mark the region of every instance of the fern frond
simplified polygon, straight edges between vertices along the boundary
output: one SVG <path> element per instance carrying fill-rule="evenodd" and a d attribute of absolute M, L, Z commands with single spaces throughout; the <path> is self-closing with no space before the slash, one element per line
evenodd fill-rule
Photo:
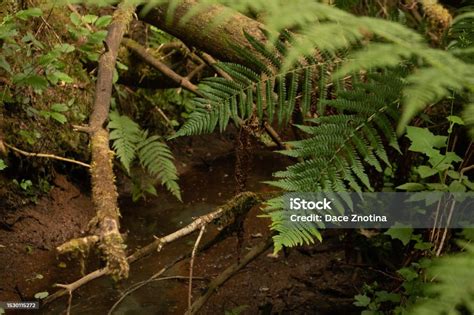
<path fill-rule="evenodd" d="M 298 125 L 299 129 L 308 134 L 308 138 L 301 140 L 289 142 L 290 150 L 281 151 L 282 154 L 297 158 L 302 161 L 288 167 L 284 170 L 274 174 L 275 180 L 267 183 L 290 192 L 341 192 L 349 190 L 360 191 L 365 190 L 372 190 L 370 180 L 366 172 L 366 167 L 370 166 L 381 172 L 384 164 L 389 165 L 388 156 L 384 146 L 396 140 L 394 126 L 398 117 L 394 117 L 403 86 L 399 76 L 390 71 L 386 71 L 382 74 L 374 75 L 368 75 L 368 81 L 364 83 L 358 83 L 356 89 L 347 89 L 340 91 L 334 100 L 328 100 L 325 104 L 338 112 L 331 116 L 324 116 L 308 120 L 311 125 Z M 274 220 L 271 228 L 279 233 L 274 239 L 275 249 L 285 246 L 291 246 L 313 242 L 308 240 L 308 236 L 315 237 L 318 226 L 311 222 L 299 222 L 297 226 L 284 217 L 290 213 L 284 211 L 283 199 L 279 197 L 268 201 L 268 216 Z M 388 85 L 396 90 L 388 94 L 380 86 Z M 343 209 L 341 200 L 339 208 Z M 394 96 L 391 100 L 387 95 Z"/>
<path fill-rule="evenodd" d="M 137 154 L 141 164 L 151 176 L 157 177 L 161 180 L 161 184 L 167 188 L 177 199 L 181 200 L 181 195 L 179 187 L 177 183 L 178 177 L 176 168 L 173 162 L 174 157 L 167 145 L 163 142 L 161 142 L 159 136 L 152 136 L 148 137 L 148 133 L 144 130 L 141 134 L 141 140 L 137 148 Z"/>
<path fill-rule="evenodd" d="M 173 156 L 167 145 L 156 135 L 148 136 L 148 132 L 141 129 L 140 126 L 127 116 L 123 116 L 114 111 L 110 113 L 110 120 L 108 126 L 110 130 L 110 138 L 113 142 L 112 147 L 128 173 L 130 173 L 130 167 L 133 161 L 137 158 L 145 169 L 151 176 L 159 178 L 164 186 L 181 201 L 180 189 L 177 183 L 178 177 L 176 168 L 173 162 Z"/>
<path fill-rule="evenodd" d="M 313 75 L 321 67 L 314 58 L 307 56 L 307 63 L 285 73 L 279 73 L 282 63 L 283 54 L 287 48 L 287 42 L 293 41 L 291 35 L 287 32 L 283 32 L 282 39 L 274 45 L 264 45 L 247 33 L 245 35 L 250 44 L 260 53 L 262 59 L 267 60 L 271 66 L 267 66 L 245 49 L 236 47 L 235 48 L 253 69 L 258 69 L 263 75 L 256 73 L 251 69 L 241 65 L 230 63 L 218 63 L 217 66 L 228 74 L 233 80 L 227 80 L 223 78 L 208 78 L 201 81 L 198 88 L 204 97 L 197 97 L 193 100 L 197 108 L 182 127 L 173 137 L 212 132 L 218 125 L 221 132 L 226 128 L 230 117 L 239 124 L 255 114 L 262 121 L 266 121 L 271 124 L 275 118 L 279 126 L 287 125 L 291 119 L 294 109 L 298 108 L 304 115 L 311 109 L 312 95 L 315 89 L 313 85 Z M 325 87 L 325 82 L 320 84 Z"/>
<path fill-rule="evenodd" d="M 130 173 L 130 168 L 131 162 L 136 158 L 136 145 L 140 138 L 140 126 L 127 116 L 122 116 L 115 111 L 110 113 L 109 118 L 110 118 L 108 126 L 110 130 L 110 139 L 113 142 L 112 147 L 128 173 Z"/>
<path fill-rule="evenodd" d="M 424 299 L 418 299 L 418 302 L 409 313 L 414 315 L 443 314 L 470 314 L 474 313 L 474 282 L 471 280 L 474 279 L 474 246 L 471 244 L 462 244 L 466 252 L 440 258 L 431 266 L 427 270 L 430 279 L 436 279 L 427 288 L 426 292 L 429 297 Z"/>

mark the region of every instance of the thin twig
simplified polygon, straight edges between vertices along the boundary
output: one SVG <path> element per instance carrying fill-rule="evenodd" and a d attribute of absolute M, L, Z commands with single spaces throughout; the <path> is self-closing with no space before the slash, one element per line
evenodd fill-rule
<path fill-rule="evenodd" d="M 218 67 L 216 66 L 217 62 L 212 56 L 206 53 L 202 52 L 201 55 L 201 56 L 218 74 L 227 80 L 232 81 L 233 81 L 232 77 L 224 71 Z"/>
<path fill-rule="evenodd" d="M 456 202 L 454 199 L 453 199 L 450 210 L 448 216 L 446 224 L 446 229 L 445 227 L 444 232 L 440 243 L 438 249 L 436 253 L 436 256 L 440 256 L 441 253 L 445 242 L 448 230 L 448 227 L 450 223 Z"/>
<path fill-rule="evenodd" d="M 66 314 L 69 315 L 70 315 L 71 308 L 72 304 L 72 292 L 68 286 L 66 285 L 57 284 L 56 286 L 59 287 L 66 289 L 69 295 L 68 300 L 68 304 Z"/>
<path fill-rule="evenodd" d="M 174 81 L 180 85 L 184 88 L 197 95 L 202 97 L 203 95 L 199 90 L 198 92 L 198 87 L 189 81 L 189 79 L 180 75 L 174 71 L 164 63 L 157 59 L 147 52 L 145 48 L 138 43 L 131 39 L 124 38 L 122 42 L 125 46 L 131 50 L 137 55 L 144 61 L 149 64 Z"/>
<path fill-rule="evenodd" d="M 195 256 L 200 242 L 205 230 L 206 226 L 207 225 L 205 225 L 201 227 L 200 232 L 197 238 L 192 251 L 190 262 L 189 278 L 188 299 L 188 310 L 192 309 L 191 308 L 192 302 L 192 289 L 193 269 Z"/>
<path fill-rule="evenodd" d="M 66 6 L 74 13 L 80 16 L 81 18 L 81 15 L 73 5 L 69 4 Z M 88 30 L 92 32 L 93 30 L 91 26 L 87 23 L 83 23 L 83 24 Z"/>
<path fill-rule="evenodd" d="M 3 142 L 4 146 L 9 148 L 12 150 L 25 156 L 34 157 L 47 158 L 54 159 L 79 165 L 83 166 L 84 167 L 88 168 L 92 167 L 89 164 L 71 159 L 58 156 L 52 154 L 36 153 L 24 151 L 13 146 L 7 143 Z"/>
<path fill-rule="evenodd" d="M 207 66 L 208 65 L 204 62 L 194 68 L 194 69 L 190 71 L 186 77 L 189 81 L 191 81 L 193 77 Z"/>
<path fill-rule="evenodd" d="M 462 178 L 464 174 L 465 173 L 471 170 L 474 170 L 474 164 L 472 165 L 471 165 L 467 167 L 462 168 L 460 172 L 460 177 L 462 180 Z"/>

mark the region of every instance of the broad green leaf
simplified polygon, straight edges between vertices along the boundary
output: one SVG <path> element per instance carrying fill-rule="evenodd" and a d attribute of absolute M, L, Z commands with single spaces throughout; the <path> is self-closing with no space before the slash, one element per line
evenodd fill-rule
<path fill-rule="evenodd" d="M 92 24 L 96 21 L 98 17 L 95 15 L 88 14 L 82 17 L 83 22 L 88 24 Z"/>
<path fill-rule="evenodd" d="M 49 296 L 49 293 L 46 291 L 42 291 L 44 292 L 39 292 L 34 295 L 34 298 L 39 299 L 44 299 Z"/>
<path fill-rule="evenodd" d="M 463 160 L 456 153 L 452 152 L 448 152 L 444 155 L 440 154 L 434 155 L 430 158 L 429 162 L 433 167 L 434 168 L 440 171 L 443 171 L 447 169 L 451 168 L 453 163 L 461 162 Z"/>
<path fill-rule="evenodd" d="M 67 122 L 67 118 L 62 114 L 57 112 L 51 112 L 50 115 L 51 119 L 52 118 L 58 122 L 62 124 L 63 124 Z"/>
<path fill-rule="evenodd" d="M 65 43 L 61 43 L 63 44 L 58 44 L 53 48 L 56 50 L 62 53 L 69 53 L 74 51 L 75 49 L 76 48 L 72 45 Z"/>
<path fill-rule="evenodd" d="M 387 231 L 384 234 L 392 237 L 392 239 L 396 239 L 400 240 L 403 244 L 403 245 L 407 245 L 410 241 L 412 237 L 413 233 L 413 228 L 407 225 L 397 223 Z"/>
<path fill-rule="evenodd" d="M 424 165 L 417 167 L 417 171 L 421 177 L 421 178 L 425 178 L 429 177 L 438 173 L 439 172 L 435 169 L 431 169 L 433 168 Z"/>
<path fill-rule="evenodd" d="M 43 90 L 48 86 L 48 82 L 43 76 L 35 75 L 37 74 L 27 75 L 20 73 L 22 74 L 18 74 L 13 77 L 13 82 L 18 84 L 20 85 L 29 86 L 33 88 L 35 90 Z"/>
<path fill-rule="evenodd" d="M 74 81 L 70 76 L 65 73 L 60 71 L 57 71 L 52 74 L 60 81 L 62 81 L 66 83 L 73 83 Z"/>
<path fill-rule="evenodd" d="M 11 74 L 12 72 L 10 64 L 7 62 L 4 56 L 0 56 L 0 68 L 2 68 L 6 71 Z"/>
<path fill-rule="evenodd" d="M 397 272 L 407 281 L 412 281 L 419 277 L 418 273 L 414 270 L 412 269 L 414 268 L 404 267 L 406 268 L 399 269 Z"/>
<path fill-rule="evenodd" d="M 56 112 L 64 112 L 68 110 L 68 109 L 67 105 L 60 103 L 56 103 L 51 106 L 51 110 L 52 110 Z"/>
<path fill-rule="evenodd" d="M 409 191 L 420 191 L 424 189 L 425 187 L 424 185 L 419 183 L 415 183 L 411 182 L 412 183 L 406 183 L 396 187 L 397 189 Z"/>
<path fill-rule="evenodd" d="M 4 159 L 0 159 L 0 170 L 3 170 L 7 168 L 7 166 L 3 160 Z"/>
<path fill-rule="evenodd" d="M 75 13 L 71 13 L 70 15 L 70 19 L 72 23 L 76 26 L 78 26 L 82 23 L 81 18 L 81 16 L 79 14 Z"/>
<path fill-rule="evenodd" d="M 409 150 L 426 154 L 429 157 L 436 156 L 440 152 L 433 148 L 442 148 L 446 146 L 447 138 L 446 136 L 435 135 L 425 128 L 414 127 L 409 125 L 407 128 L 407 136 L 412 142 Z"/>
<path fill-rule="evenodd" d="M 448 186 L 444 184 L 440 183 L 427 183 L 426 185 L 430 190 L 443 191 L 448 191 Z"/>
<path fill-rule="evenodd" d="M 353 303 L 355 306 L 364 307 L 368 306 L 370 304 L 371 300 L 367 295 L 359 295 L 361 294 L 354 296 L 354 298 L 355 302 Z"/>
<path fill-rule="evenodd" d="M 15 16 L 20 19 L 25 21 L 29 19 L 31 17 L 38 17 L 42 15 L 43 13 L 41 9 L 39 8 L 32 8 L 30 9 L 18 11 Z"/>
<path fill-rule="evenodd" d="M 461 182 L 457 181 L 453 181 L 449 186 L 449 192 L 466 192 L 466 186 L 464 186 Z"/>
<path fill-rule="evenodd" d="M 447 173 L 448 176 L 453 179 L 460 179 L 460 173 L 456 171 L 452 170 L 448 170 Z"/>
<path fill-rule="evenodd" d="M 92 33 L 88 37 L 88 42 L 92 44 L 101 44 L 105 39 L 107 35 L 107 31 L 103 30 Z"/>
<path fill-rule="evenodd" d="M 99 28 L 102 28 L 108 26 L 112 20 L 112 16 L 108 15 L 106 15 L 98 18 L 95 22 L 95 26 Z"/>
<path fill-rule="evenodd" d="M 464 125 L 465 124 L 462 118 L 458 116 L 451 115 L 447 117 L 447 120 L 453 123 L 454 124 Z"/>
<path fill-rule="evenodd" d="M 433 246 L 434 245 L 430 242 L 417 242 L 414 247 L 415 249 L 424 250 L 428 250 L 432 248 Z"/>

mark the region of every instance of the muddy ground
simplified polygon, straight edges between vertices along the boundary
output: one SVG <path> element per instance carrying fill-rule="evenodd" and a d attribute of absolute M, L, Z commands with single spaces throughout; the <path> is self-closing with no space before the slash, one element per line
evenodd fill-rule
<path fill-rule="evenodd" d="M 346 232 L 333 230 L 326 233 L 324 242 L 296 249 L 291 249 L 274 257 L 270 249 L 253 261 L 228 281 L 214 294 L 201 311 L 202 314 L 220 314 L 238 308 L 242 310 L 241 314 L 357 314 L 361 311 L 353 306 L 353 296 L 359 293 L 364 282 L 385 281 L 372 269 L 355 267 L 347 255 L 346 247 L 342 239 Z M 81 191 L 63 175 L 57 175 L 51 192 L 35 205 L 31 204 L 14 211 L 0 210 L 2 223 L 0 232 L 0 301 L 32 300 L 35 293 L 43 291 L 53 292 L 52 285 L 56 283 L 67 283 L 78 279 L 81 275 L 77 260 L 64 257 L 57 257 L 54 248 L 71 238 L 83 235 L 89 220 L 95 213 L 87 191 Z M 228 168 L 217 174 L 212 173 L 213 164 L 223 158 L 234 164 L 232 156 L 233 137 L 210 136 L 206 137 L 193 137 L 176 145 L 177 166 L 181 173 L 183 189 L 196 189 L 195 196 L 203 193 L 211 176 L 227 176 Z M 193 293 L 194 300 L 204 292 L 208 282 L 238 259 L 237 237 L 230 236 L 196 256 L 194 274 L 203 277 L 205 281 L 195 281 Z M 186 308 L 187 298 L 187 283 L 174 281 L 172 285 L 153 291 L 161 283 L 151 283 L 143 294 L 153 295 L 151 300 L 127 311 L 127 298 L 123 309 L 117 308 L 116 314 L 182 314 Z M 99 284 L 92 282 L 76 292 L 72 314 L 103 314 L 136 279 L 116 285 L 105 279 Z M 244 222 L 244 240 L 240 255 L 244 255 L 255 245 L 269 235 L 268 220 L 256 217 L 262 213 L 259 207 L 254 207 Z M 132 267 L 131 273 L 138 273 L 144 279 L 151 275 L 150 269 L 158 269 L 166 260 L 156 263 L 157 258 L 152 256 Z M 152 235 L 146 235 L 141 239 L 133 235 L 138 233 L 131 225 L 128 231 L 130 239 L 129 252 L 153 240 Z M 41 310 L 41 314 L 64 314 L 68 300 L 64 298 Z M 126 196 L 128 189 L 126 181 L 121 181 L 122 204 L 125 220 L 134 206 Z M 169 271 L 167 275 L 188 275 L 189 260 L 184 260 Z M 171 260 L 183 250 L 178 245 L 163 254 Z M 87 272 L 101 266 L 93 256 L 87 263 Z M 265 168 L 274 157 L 266 158 L 254 167 Z M 188 251 L 196 236 L 192 235 L 183 245 Z M 233 195 L 233 188 L 223 192 L 222 201 Z M 275 169 L 280 168 L 289 162 L 275 159 Z M 225 185 L 231 187 L 236 182 L 231 175 Z M 109 290 L 106 300 L 98 292 Z M 79 304 L 91 304 L 88 309 Z"/>

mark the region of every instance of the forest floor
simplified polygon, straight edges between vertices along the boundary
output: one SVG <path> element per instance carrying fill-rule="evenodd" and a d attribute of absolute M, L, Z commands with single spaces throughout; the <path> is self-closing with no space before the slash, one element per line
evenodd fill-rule
<path fill-rule="evenodd" d="M 276 313 L 307 314 L 356 314 L 360 312 L 353 304 L 353 298 L 363 284 L 375 281 L 383 282 L 379 274 L 368 268 L 359 268 L 347 262 L 347 252 L 342 238 L 344 231 L 333 230 L 324 232 L 324 242 L 295 249 L 272 257 L 270 249 L 241 270 L 223 285 L 210 299 L 200 312 L 204 314 L 222 314 L 226 311 L 238 308 L 244 309 L 241 314 L 272 314 Z M 1 225 L 0 230 L 0 301 L 31 300 L 35 293 L 43 291 L 53 292 L 51 286 L 55 283 L 68 283 L 81 277 L 78 260 L 57 257 L 54 248 L 68 239 L 82 235 L 87 227 L 87 223 L 94 214 L 93 206 L 88 192 L 82 192 L 62 175 L 57 175 L 49 195 L 42 198 L 37 204 L 24 206 L 14 211 L 0 210 Z M 212 135 L 204 137 L 191 137 L 175 146 L 176 165 L 181 173 L 185 197 L 187 187 L 198 195 L 207 189 L 214 193 L 208 181 L 213 176 L 224 177 L 223 173 L 207 174 L 216 161 L 224 159 L 226 165 L 221 172 L 228 172 L 234 162 L 232 156 L 233 138 Z M 196 256 L 194 274 L 210 280 L 237 260 L 237 237 L 230 236 Z M 253 207 L 244 223 L 244 240 L 240 256 L 244 254 L 270 234 L 268 220 L 258 217 L 262 213 L 259 207 Z M 187 282 L 178 282 L 167 289 L 161 298 L 168 301 L 161 309 L 160 315 L 164 308 L 167 314 L 183 314 L 186 308 L 187 294 Z M 262 172 L 266 167 L 265 177 L 286 163 L 270 153 L 270 157 L 261 157 L 253 166 L 255 171 Z M 68 301 L 61 299 L 55 306 L 42 314 L 62 314 Z M 169 273 L 187 275 L 189 263 L 187 259 L 174 267 Z M 202 293 L 208 281 L 196 281 L 193 293 L 194 300 Z M 126 224 L 131 240 L 128 248 L 134 248 L 139 243 L 134 236 L 134 227 Z M 156 314 L 152 307 L 126 314 Z M 91 271 L 100 266 L 89 258 L 86 270 Z M 131 202 L 124 203 L 124 221 L 127 217 Z M 71 314 L 84 314 L 91 313 L 77 308 Z M 120 185 L 119 189 L 124 195 L 129 189 L 126 185 Z M 94 290 L 83 293 L 78 289 L 79 303 L 81 294 L 94 294 Z M 152 240 L 151 236 L 140 244 L 145 244 Z M 226 192 L 222 197 L 232 196 L 232 192 Z M 113 302 L 107 301 L 105 306 L 110 307 Z M 95 314 L 103 314 L 103 310 L 98 310 Z M 186 242 L 192 245 L 193 237 Z M 94 282 L 85 286 L 94 287 Z M 233 175 L 229 182 L 234 182 Z"/>

